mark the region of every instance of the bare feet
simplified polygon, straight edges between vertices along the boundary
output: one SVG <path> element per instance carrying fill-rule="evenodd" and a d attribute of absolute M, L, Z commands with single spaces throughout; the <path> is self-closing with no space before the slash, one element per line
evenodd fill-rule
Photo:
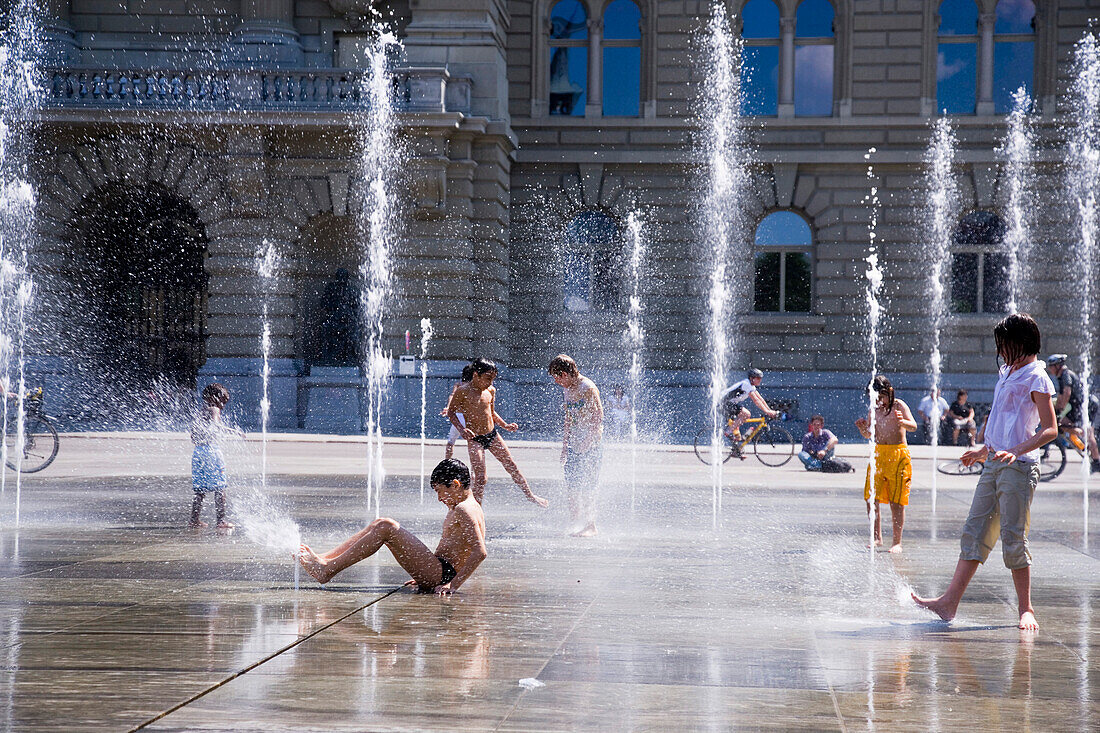
<path fill-rule="evenodd" d="M 321 584 L 325 584 L 332 578 L 334 574 L 328 567 L 326 562 L 320 558 L 305 544 L 301 544 L 298 552 L 297 559 L 304 569 L 316 580 Z"/>
<path fill-rule="evenodd" d="M 957 607 L 945 601 L 943 596 L 929 599 L 920 598 L 914 594 L 910 595 L 916 604 L 937 614 L 942 620 L 949 621 L 956 615 Z"/>
<path fill-rule="evenodd" d="M 527 495 L 528 500 L 536 504 L 542 508 L 548 508 L 549 504 L 548 500 L 544 498 L 538 496 L 533 493 Z"/>
<path fill-rule="evenodd" d="M 1027 631 L 1037 631 L 1039 626 L 1032 610 L 1029 609 L 1020 614 L 1020 618 L 1018 628 Z"/>
<path fill-rule="evenodd" d="M 893 554 L 902 554 L 902 545 L 899 543 L 890 547 L 888 551 Z"/>
<path fill-rule="evenodd" d="M 571 536 L 576 537 L 592 537 L 597 535 L 597 530 L 594 523 L 590 522 L 583 528 L 572 533 Z"/>
<path fill-rule="evenodd" d="M 875 547 L 879 547 L 883 546 L 883 542 L 881 538 L 876 538 L 873 544 Z M 872 543 L 871 545 L 870 543 L 865 546 L 868 548 L 872 548 Z"/>
<path fill-rule="evenodd" d="M 231 530 L 235 528 L 234 524 L 224 520 L 222 520 L 217 523 L 216 528 L 219 530 Z"/>
<path fill-rule="evenodd" d="M 207 527 L 209 525 L 205 522 L 200 520 L 193 520 L 189 523 L 189 527 L 193 529 L 198 529 Z"/>

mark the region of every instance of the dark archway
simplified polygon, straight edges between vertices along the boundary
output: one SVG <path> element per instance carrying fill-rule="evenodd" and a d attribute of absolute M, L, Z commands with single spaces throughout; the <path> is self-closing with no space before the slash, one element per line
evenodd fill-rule
<path fill-rule="evenodd" d="M 191 205 L 158 184 L 131 185 L 118 183 L 101 188 L 83 201 L 74 216 L 77 267 L 79 272 L 75 297 L 83 347 L 80 353 L 88 358 L 99 380 L 107 380 L 128 394 L 166 388 L 178 393 L 194 390 L 198 371 L 205 360 L 205 323 L 208 280 L 205 269 L 207 242 L 204 226 Z"/>

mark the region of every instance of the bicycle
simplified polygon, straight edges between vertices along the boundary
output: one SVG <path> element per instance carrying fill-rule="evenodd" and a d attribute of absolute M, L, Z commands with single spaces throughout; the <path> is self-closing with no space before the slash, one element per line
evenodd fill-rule
<path fill-rule="evenodd" d="M 732 419 L 727 420 L 726 427 L 722 432 L 724 444 L 722 451 L 726 455 L 722 459 L 723 464 L 735 455 L 743 461 L 746 457 L 746 446 L 751 445 L 756 456 L 765 466 L 778 467 L 787 463 L 795 453 L 796 443 L 790 433 L 781 426 L 770 423 L 765 416 L 745 420 L 742 426 L 753 425 L 753 429 L 739 441 L 735 440 L 732 435 Z M 700 461 L 707 465 L 712 465 L 712 428 L 708 426 L 699 429 L 694 438 L 694 451 Z"/>
<path fill-rule="evenodd" d="M 43 391 L 41 387 L 26 392 L 23 403 L 24 428 L 23 454 L 22 461 L 15 461 L 18 437 L 18 419 L 17 410 L 9 409 L 5 426 L 4 441 L 7 457 L 6 464 L 8 468 L 24 473 L 35 473 L 43 470 L 53 462 L 59 450 L 59 435 L 52 418 L 42 411 Z"/>
<path fill-rule="evenodd" d="M 1040 476 L 1039 481 L 1046 482 L 1053 480 L 1064 471 L 1067 461 L 1067 447 L 1075 451 L 1084 459 L 1085 455 L 1085 446 L 1075 434 L 1068 433 L 1059 426 L 1059 434 L 1054 440 L 1039 449 L 1040 467 Z M 971 475 L 981 473 L 984 463 L 976 462 L 968 467 L 962 464 L 961 458 L 942 462 L 937 465 L 937 470 L 947 475 Z"/>

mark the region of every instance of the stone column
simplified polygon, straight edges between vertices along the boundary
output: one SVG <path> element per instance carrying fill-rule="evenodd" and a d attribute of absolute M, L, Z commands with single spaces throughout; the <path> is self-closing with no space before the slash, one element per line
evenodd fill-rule
<path fill-rule="evenodd" d="M 780 68 L 778 94 L 778 117 L 794 117 L 795 36 L 795 17 L 785 17 L 780 19 Z"/>
<path fill-rule="evenodd" d="M 994 30 L 996 19 L 996 13 L 982 13 L 979 17 L 979 37 L 978 80 L 976 113 L 980 115 L 994 113 L 994 106 L 992 93 L 993 87 L 994 59 Z"/>
<path fill-rule="evenodd" d="M 590 118 L 598 118 L 602 116 L 602 41 L 603 23 L 602 19 L 594 18 L 587 21 L 589 39 L 588 62 L 588 84 L 585 117 Z"/>
<path fill-rule="evenodd" d="M 43 54 L 44 60 L 51 64 L 64 65 L 80 61 L 80 50 L 76 43 L 74 31 L 70 24 L 71 0 L 47 0 L 42 15 L 44 43 Z"/>
<path fill-rule="evenodd" d="M 303 53 L 299 34 L 294 25 L 294 0 L 241 0 L 241 24 L 234 31 L 225 52 L 227 62 L 241 64 L 272 64 L 288 66 L 295 66 L 303 64 Z"/>

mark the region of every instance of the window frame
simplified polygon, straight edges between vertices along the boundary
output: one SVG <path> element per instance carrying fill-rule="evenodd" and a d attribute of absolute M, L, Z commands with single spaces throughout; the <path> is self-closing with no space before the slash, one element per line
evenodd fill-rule
<path fill-rule="evenodd" d="M 769 310 L 758 310 L 754 291 L 752 313 L 785 315 L 814 313 L 816 289 L 815 266 L 815 253 L 817 241 L 812 221 L 804 212 L 793 207 L 769 209 L 757 222 L 753 230 L 753 275 L 755 292 L 756 254 L 779 253 L 779 284 L 778 309 L 773 311 Z M 769 217 L 775 214 L 785 212 L 791 213 L 800 217 L 806 225 L 810 235 L 810 242 L 806 244 L 757 244 L 756 238 L 760 225 Z M 788 253 L 808 255 L 810 267 L 810 275 L 809 310 L 788 310 L 786 306 L 786 262 Z"/>
<path fill-rule="evenodd" d="M 560 260 L 562 264 L 560 276 L 562 311 L 568 314 L 589 313 L 599 314 L 622 313 L 625 304 L 621 273 L 617 277 L 614 266 L 607 271 L 613 275 L 612 280 L 618 284 L 616 296 L 608 307 L 600 307 L 597 291 L 598 272 L 597 255 L 607 253 L 613 261 L 623 257 L 622 249 L 625 239 L 625 232 L 622 220 L 612 212 L 598 207 L 586 207 L 575 210 L 565 222 L 562 237 L 563 248 Z M 598 215 L 606 218 L 615 229 L 615 233 L 605 248 L 589 243 L 586 249 L 573 248 L 574 242 L 567 233 L 571 225 L 585 214 Z M 588 267 L 587 307 L 582 309 L 570 309 L 566 304 L 569 275 L 566 268 L 566 260 L 569 255 L 585 255 Z"/>
<path fill-rule="evenodd" d="M 792 77 L 791 102 L 792 107 L 797 107 L 797 52 L 799 47 L 818 46 L 828 46 L 832 48 L 833 78 L 832 82 L 830 112 L 826 115 L 800 115 L 792 110 L 793 117 L 820 118 L 835 116 L 837 97 L 837 76 L 836 72 L 837 56 L 837 6 L 830 0 L 826 0 L 833 9 L 833 17 L 831 22 L 832 36 L 798 36 L 797 29 L 798 10 L 807 0 L 799 0 L 794 10 L 793 20 L 794 26 L 794 55 L 792 61 L 794 65 L 791 71 Z"/>
<path fill-rule="evenodd" d="M 608 39 L 604 37 L 604 29 L 606 14 L 615 0 L 607 0 L 601 11 L 599 26 L 600 82 L 601 117 L 609 117 L 627 119 L 643 117 L 645 89 L 645 52 L 644 48 L 645 28 L 645 15 L 643 7 L 635 0 L 621 0 L 633 4 L 638 8 L 639 16 L 639 34 L 637 39 Z M 639 48 L 639 91 L 638 108 L 634 115 L 607 115 L 602 109 L 606 102 L 604 94 L 604 81 L 606 69 L 604 62 L 606 55 L 604 51 L 609 48 Z"/>

